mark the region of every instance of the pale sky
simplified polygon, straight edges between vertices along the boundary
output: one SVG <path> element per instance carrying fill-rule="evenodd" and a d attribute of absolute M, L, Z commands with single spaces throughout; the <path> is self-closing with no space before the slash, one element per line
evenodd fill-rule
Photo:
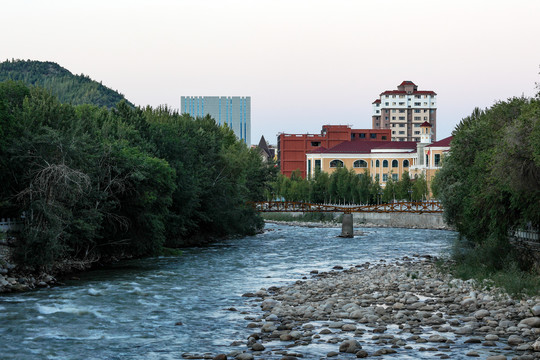
<path fill-rule="evenodd" d="M 484 108 L 513 96 L 531 96 L 538 92 L 535 83 L 540 81 L 540 0 L 459 0 L 447 1 L 425 0 L 297 0 L 85 0 L 0 0 L 0 62 L 9 59 L 26 59 L 55 62 L 76 74 L 84 74 L 123 94 L 136 105 L 166 105 L 179 110 L 181 96 L 251 96 L 252 142 L 257 144 L 261 135 L 275 145 L 277 133 L 319 133 L 323 124 L 346 124 L 358 128 L 371 128 L 372 102 L 385 90 L 393 90 L 404 80 L 412 80 L 422 89 L 437 92 L 437 115 L 438 139 L 449 136 L 456 124 L 476 107 Z"/>

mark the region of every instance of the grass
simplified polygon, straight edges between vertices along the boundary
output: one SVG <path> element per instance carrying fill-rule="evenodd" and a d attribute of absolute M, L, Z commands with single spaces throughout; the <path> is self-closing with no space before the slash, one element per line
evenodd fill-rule
<path fill-rule="evenodd" d="M 341 223 L 342 215 L 335 217 L 333 213 L 327 213 L 309 212 L 307 213 L 303 213 L 300 215 L 295 216 L 289 213 L 263 213 L 262 215 L 263 219 L 267 220 L 276 221 L 299 222 L 322 222 Z"/>
<path fill-rule="evenodd" d="M 481 245 L 474 245 L 462 240 L 457 240 L 450 259 L 438 263 L 439 270 L 446 272 L 450 272 L 453 276 L 464 280 L 473 279 L 483 286 L 488 288 L 495 287 L 503 289 L 509 294 L 517 298 L 522 298 L 525 296 L 536 296 L 540 294 L 540 275 L 531 264 L 523 260 L 522 254 L 514 249 L 506 243 L 488 242 Z"/>

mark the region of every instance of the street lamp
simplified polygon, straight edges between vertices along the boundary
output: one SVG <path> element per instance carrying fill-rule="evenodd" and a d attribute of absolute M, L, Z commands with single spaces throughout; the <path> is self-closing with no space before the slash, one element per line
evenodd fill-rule
<path fill-rule="evenodd" d="M 382 198 L 383 192 L 381 191 L 380 190 L 378 194 L 379 196 L 379 204 L 382 204 Z"/>
<path fill-rule="evenodd" d="M 411 189 L 409 189 L 408 192 L 410 196 L 410 201 L 412 204 L 412 196 L 413 190 Z"/>

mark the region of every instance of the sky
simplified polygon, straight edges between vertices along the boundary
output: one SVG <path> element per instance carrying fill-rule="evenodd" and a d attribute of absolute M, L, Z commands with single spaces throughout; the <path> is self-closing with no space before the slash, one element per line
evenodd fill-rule
<path fill-rule="evenodd" d="M 0 0 L 3 17 L 0 23 L 0 61 L 15 59 L 53 61 L 75 74 L 84 74 L 123 94 L 136 105 L 165 105 L 179 110 L 181 96 L 251 96 L 251 140 L 257 144 L 262 134 L 273 145 L 278 133 L 319 133 L 323 124 L 346 124 L 358 129 L 371 128 L 372 103 L 384 90 L 393 90 L 404 80 L 411 80 L 422 90 L 434 90 L 437 94 L 437 139 L 450 136 L 454 127 L 476 107 L 485 108 L 514 96 L 532 96 L 538 92 L 536 83 L 540 82 L 540 0 L 459 0 L 447 1 L 425 0 L 394 0 L 374 1 L 352 0 L 21 0 L 14 1 Z"/>

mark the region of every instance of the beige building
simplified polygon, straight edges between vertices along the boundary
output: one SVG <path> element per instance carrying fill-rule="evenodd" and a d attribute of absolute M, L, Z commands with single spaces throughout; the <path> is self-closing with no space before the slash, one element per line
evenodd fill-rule
<path fill-rule="evenodd" d="M 437 105 L 436 92 L 429 90 L 418 90 L 418 86 L 411 81 L 403 81 L 397 88 L 397 90 L 387 90 L 381 93 L 379 98 L 373 102 L 372 125 L 372 129 L 391 129 L 391 141 L 420 141 L 420 125 L 425 122 L 432 124 L 432 137 L 434 142 L 436 139 L 436 121 Z"/>
<path fill-rule="evenodd" d="M 395 181 L 399 181 L 406 170 L 412 178 L 424 173 L 429 187 L 432 178 L 441 165 L 443 160 L 450 148 L 451 137 L 431 144 L 431 124 L 426 122 L 420 125 L 420 142 L 401 141 L 395 142 L 382 141 L 364 142 L 355 140 L 342 143 L 329 149 L 320 148 L 310 152 L 306 155 L 307 161 L 307 172 L 309 176 L 314 176 L 317 168 L 330 174 L 340 167 L 352 168 L 358 174 L 363 174 L 366 169 L 374 181 L 378 174 L 381 186 L 385 186 L 387 181 L 391 178 Z"/>

